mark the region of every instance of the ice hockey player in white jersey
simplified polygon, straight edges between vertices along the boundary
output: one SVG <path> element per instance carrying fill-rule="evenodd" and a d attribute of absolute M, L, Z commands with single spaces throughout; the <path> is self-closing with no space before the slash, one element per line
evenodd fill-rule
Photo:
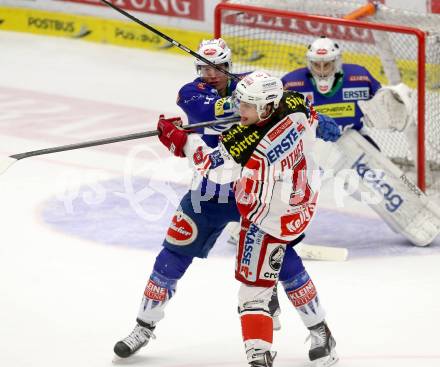
<path fill-rule="evenodd" d="M 188 134 L 182 150 L 198 172 L 210 180 L 219 183 L 234 182 L 235 197 L 241 217 L 241 229 L 237 251 L 235 277 L 242 283 L 239 293 L 239 307 L 243 339 L 249 365 L 256 367 L 271 367 L 276 353 L 271 351 L 273 330 L 269 306 L 274 285 L 281 278 L 283 259 L 295 249 L 287 244 L 303 234 L 315 214 L 320 182 L 320 172 L 313 158 L 313 150 L 318 122 L 317 116 L 300 93 L 283 91 L 281 80 L 256 70 L 238 83 L 235 93 L 235 99 L 240 111 L 241 123 L 222 133 L 218 148 L 211 148 L 196 134 Z M 324 321 L 316 329 L 311 328 L 312 346 L 309 357 L 317 366 L 330 366 L 336 362 L 335 341 L 327 325 Z M 175 126 L 173 122 L 160 121 L 158 127 L 162 136 L 181 145 L 184 132 Z M 298 304 L 308 301 L 299 299 Z"/>
<path fill-rule="evenodd" d="M 238 222 L 240 217 L 231 184 L 220 185 L 201 177 L 196 171 L 198 185 L 193 185 L 182 198 L 163 241 L 163 247 L 157 256 L 150 276 L 147 282 L 136 318 L 136 325 L 130 334 L 115 344 L 114 353 L 121 358 L 130 358 L 154 338 L 154 333 L 164 318 L 168 307 L 177 293 L 179 281 L 184 277 L 194 258 L 207 258 L 227 222 Z M 182 87 L 179 92 L 177 102 L 186 115 L 190 124 L 229 116 L 235 112 L 231 100 L 238 81 L 222 73 L 220 69 L 230 70 L 232 52 L 222 38 L 201 41 L 198 52 L 220 68 L 217 69 L 198 60 L 194 63 L 199 77 Z M 302 241 L 303 234 L 290 243 L 284 257 L 279 279 L 293 307 L 299 315 L 302 322 L 310 331 L 311 348 L 308 353 L 313 360 L 321 353 L 315 348 L 320 345 L 320 335 L 326 330 L 324 306 L 318 292 L 301 259 L 296 252 L 289 248 Z M 162 117 L 159 122 L 159 129 L 171 128 L 159 136 L 160 141 L 177 157 L 184 157 L 183 148 L 187 138 L 187 132 L 176 130 L 172 122 L 181 118 L 166 119 Z M 191 134 L 198 135 L 211 148 L 216 149 L 219 144 L 219 134 L 231 126 L 218 125 L 213 128 L 197 129 Z M 340 133 L 334 121 L 321 120 L 319 124 L 318 132 L 321 139 L 333 141 L 339 137 Z M 274 329 L 279 329 L 278 317 L 279 309 L 275 292 L 270 307 L 274 320 Z"/>

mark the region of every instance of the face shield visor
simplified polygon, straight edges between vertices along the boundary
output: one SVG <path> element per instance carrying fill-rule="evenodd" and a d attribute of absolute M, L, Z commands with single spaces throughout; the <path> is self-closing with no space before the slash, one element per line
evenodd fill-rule
<path fill-rule="evenodd" d="M 198 65 L 197 68 L 197 72 L 200 77 L 205 78 L 216 78 L 221 77 L 223 76 L 227 78 L 227 75 L 216 68 L 210 65 Z M 218 65 L 219 68 L 224 70 L 228 70 L 228 64 L 224 63 L 226 64 L 222 64 Z"/>
<path fill-rule="evenodd" d="M 335 79 L 335 75 L 337 71 L 336 60 L 329 61 L 309 61 L 309 69 L 316 83 L 317 88 L 319 92 L 324 94 L 329 92 L 333 85 Z"/>
<path fill-rule="evenodd" d="M 311 61 L 310 64 L 310 70 L 312 74 L 313 75 L 320 78 L 327 78 L 333 76 L 336 72 L 336 62 L 337 61 L 334 60 L 330 61 Z"/>
<path fill-rule="evenodd" d="M 232 101 L 235 107 L 238 111 L 247 111 L 248 112 L 252 110 L 255 110 L 257 114 L 260 121 L 263 119 L 263 114 L 267 111 L 266 110 L 267 103 L 262 101 L 258 102 L 253 100 L 247 100 L 242 94 L 241 97 L 237 90 L 233 92 L 232 97 Z M 242 104 L 243 105 L 242 110 L 240 110 L 240 105 Z M 240 101 L 242 97 L 243 101 Z"/>

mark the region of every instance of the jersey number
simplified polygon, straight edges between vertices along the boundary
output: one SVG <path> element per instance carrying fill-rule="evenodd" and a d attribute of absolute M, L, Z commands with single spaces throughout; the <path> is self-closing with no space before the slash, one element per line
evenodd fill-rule
<path fill-rule="evenodd" d="M 307 171 L 307 167 L 305 157 L 303 157 L 294 167 L 292 175 L 293 191 L 290 196 L 289 204 L 292 206 L 299 206 L 309 201 L 312 191 L 308 183 Z"/>

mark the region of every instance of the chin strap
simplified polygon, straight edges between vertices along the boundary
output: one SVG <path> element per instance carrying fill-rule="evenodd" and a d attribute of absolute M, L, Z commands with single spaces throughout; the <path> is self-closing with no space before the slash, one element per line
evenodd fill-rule
<path fill-rule="evenodd" d="M 255 124 L 258 126 L 263 126 L 267 124 L 270 120 L 276 110 L 277 109 L 272 106 L 272 110 L 270 114 L 266 118 L 262 119 L 261 118 L 260 113 L 259 116 L 260 120 Z"/>
<path fill-rule="evenodd" d="M 272 113 L 268 118 L 261 120 L 256 123 L 256 125 L 260 127 L 266 125 L 270 120 L 271 115 L 272 117 Z"/>

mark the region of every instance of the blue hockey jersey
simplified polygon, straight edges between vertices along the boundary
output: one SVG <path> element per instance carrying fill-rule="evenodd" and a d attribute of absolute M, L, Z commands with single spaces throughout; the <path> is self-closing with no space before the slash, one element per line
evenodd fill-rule
<path fill-rule="evenodd" d="M 177 103 L 187 115 L 189 124 L 218 119 L 231 117 L 232 113 L 224 110 L 224 99 L 220 96 L 215 88 L 204 82 L 201 78 L 197 78 L 192 82 L 185 85 L 181 88 L 178 94 Z M 200 189 L 202 195 L 207 197 L 234 196 L 231 184 L 223 185 L 218 185 L 203 178 Z M 200 134 L 202 138 L 209 147 L 214 148 L 218 146 L 220 133 L 230 127 L 230 124 L 220 124 L 212 127 L 195 129 Z M 237 80 L 230 80 L 227 92 L 228 96 L 231 96 L 237 85 Z"/>
<path fill-rule="evenodd" d="M 336 77 L 334 85 L 330 92 L 324 95 L 317 91 L 314 80 L 308 68 L 301 68 L 286 74 L 282 79 L 285 89 L 298 91 L 308 98 L 313 104 L 315 108 L 318 112 L 332 117 L 342 127 L 348 126 L 357 130 L 361 129 L 363 125 L 361 119 L 364 116 L 358 106 L 357 101 L 371 99 L 381 86 L 379 82 L 362 66 L 354 64 L 343 64 L 342 68 L 343 73 Z"/>

